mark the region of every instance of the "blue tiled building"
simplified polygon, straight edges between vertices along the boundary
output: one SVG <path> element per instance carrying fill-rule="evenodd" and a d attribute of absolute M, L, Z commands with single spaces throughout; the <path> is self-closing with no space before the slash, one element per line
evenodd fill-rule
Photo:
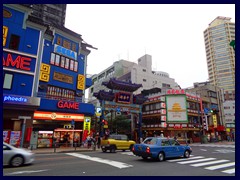
<path fill-rule="evenodd" d="M 70 134 L 69 143 L 76 141 L 80 143 L 83 130 L 84 130 L 84 119 L 90 119 L 94 114 L 94 106 L 91 104 L 84 103 L 84 95 L 85 89 L 91 86 L 91 79 L 86 77 L 86 69 L 87 57 L 91 51 L 87 48 L 95 48 L 90 45 L 83 42 L 82 36 L 62 26 L 52 24 L 50 25 L 45 23 L 39 19 L 35 18 L 30 15 L 31 9 L 25 6 L 19 5 L 4 5 L 3 10 L 3 77 L 3 103 L 4 107 L 3 114 L 4 119 L 3 128 L 6 139 L 10 140 L 10 136 L 14 134 L 14 131 L 20 131 L 24 137 L 18 144 L 28 147 L 52 147 L 54 140 L 62 142 L 65 134 Z"/>

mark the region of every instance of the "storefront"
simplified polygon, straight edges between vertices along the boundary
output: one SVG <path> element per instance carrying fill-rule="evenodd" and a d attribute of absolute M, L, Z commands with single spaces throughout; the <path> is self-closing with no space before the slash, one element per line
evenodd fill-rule
<path fill-rule="evenodd" d="M 3 118 L 3 141 L 4 141 L 18 147 L 22 146 L 23 147 L 28 147 L 32 130 L 32 121 L 34 112 L 40 105 L 40 98 L 34 97 L 15 95 L 7 94 L 3 94 L 3 111 L 4 109 Z"/>
<path fill-rule="evenodd" d="M 55 142 L 57 147 L 64 146 L 71 146 L 75 144 L 75 145 L 80 146 L 80 145 L 82 141 L 83 123 L 85 118 L 91 119 L 90 117 L 84 116 L 84 114 L 63 113 L 59 112 L 36 111 L 35 112 L 33 118 L 33 134 L 35 134 L 35 138 L 33 135 L 30 143 L 33 149 L 35 148 L 48 147 L 54 147 Z"/>

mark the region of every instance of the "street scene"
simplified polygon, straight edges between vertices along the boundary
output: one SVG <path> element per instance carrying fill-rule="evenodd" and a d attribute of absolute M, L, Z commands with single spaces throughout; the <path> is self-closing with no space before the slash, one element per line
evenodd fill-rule
<path fill-rule="evenodd" d="M 3 11 L 3 168 L 3 176 L 235 176 L 235 143 L 236 139 L 235 118 L 235 4 L 95 4 L 3 4 Z"/>
<path fill-rule="evenodd" d="M 168 159 L 166 161 L 160 162 L 153 160 L 144 160 L 133 155 L 132 151 L 118 151 L 115 153 L 103 153 L 99 148 L 95 151 L 79 150 L 74 151 L 64 150 L 58 153 L 54 153 L 48 149 L 35 151 L 35 162 L 31 165 L 15 168 L 5 167 L 3 170 L 3 176 L 235 176 L 235 144 L 224 142 L 223 143 L 207 144 L 192 144 L 193 154 L 187 159 L 180 158 Z M 170 171 L 169 169 L 175 169 Z"/>

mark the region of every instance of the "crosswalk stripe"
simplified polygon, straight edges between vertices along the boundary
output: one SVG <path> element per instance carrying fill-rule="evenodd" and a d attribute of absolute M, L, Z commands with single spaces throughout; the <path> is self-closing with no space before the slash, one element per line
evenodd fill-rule
<path fill-rule="evenodd" d="M 86 159 L 88 160 L 97 162 L 107 164 L 111 166 L 112 166 L 122 169 L 122 168 L 126 168 L 133 167 L 133 165 L 127 164 L 122 162 L 109 160 L 108 159 L 104 159 L 96 157 L 92 157 L 87 155 L 75 153 L 66 153 L 67 155 L 74 156 L 79 158 Z"/>
<path fill-rule="evenodd" d="M 192 164 L 189 166 L 198 167 L 208 165 L 220 163 L 224 162 L 228 162 L 230 160 L 215 160 L 217 161 L 206 162 L 202 163 Z"/>
<path fill-rule="evenodd" d="M 207 158 L 203 159 L 193 160 L 182 162 L 177 162 L 180 164 L 188 164 L 198 162 L 207 161 L 217 159 L 215 158 Z"/>
<path fill-rule="evenodd" d="M 231 174 L 235 173 L 235 168 L 231 169 L 229 169 L 221 172 Z"/>
<path fill-rule="evenodd" d="M 197 159 L 204 158 L 203 156 L 197 156 L 188 158 L 182 159 L 167 160 L 169 161 L 167 162 L 173 162 L 184 161 L 193 159 Z"/>
<path fill-rule="evenodd" d="M 214 166 L 207 167 L 204 169 L 213 170 L 214 170 L 227 167 L 234 166 L 235 164 L 235 162 L 230 162 L 232 163 L 228 163 Z"/>

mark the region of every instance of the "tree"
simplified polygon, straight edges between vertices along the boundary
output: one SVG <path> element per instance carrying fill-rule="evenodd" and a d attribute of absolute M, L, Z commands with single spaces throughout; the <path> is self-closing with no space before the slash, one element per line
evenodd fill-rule
<path fill-rule="evenodd" d="M 127 119 L 128 118 L 124 115 L 118 115 L 120 116 L 116 116 L 113 120 L 112 124 L 113 128 L 112 127 L 113 132 L 118 133 L 130 134 L 131 132 L 131 120 Z"/>

